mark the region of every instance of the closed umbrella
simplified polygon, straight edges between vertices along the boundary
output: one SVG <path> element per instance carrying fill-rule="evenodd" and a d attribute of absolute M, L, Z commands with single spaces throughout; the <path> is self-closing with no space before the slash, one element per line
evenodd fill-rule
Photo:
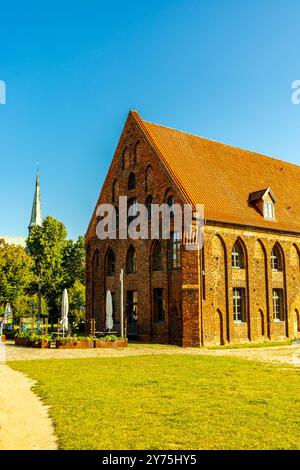
<path fill-rule="evenodd" d="M 61 313 L 61 321 L 60 321 L 63 331 L 63 335 L 64 337 L 65 331 L 68 331 L 68 316 L 69 308 L 68 293 L 66 287 L 63 292 L 62 298 Z"/>
<path fill-rule="evenodd" d="M 113 311 L 112 296 L 110 291 L 108 289 L 106 296 L 106 329 L 110 331 L 111 330 L 113 329 Z"/>

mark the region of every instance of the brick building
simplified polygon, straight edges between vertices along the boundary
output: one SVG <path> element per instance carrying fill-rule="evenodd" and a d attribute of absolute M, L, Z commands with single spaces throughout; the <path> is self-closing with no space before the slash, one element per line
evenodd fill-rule
<path fill-rule="evenodd" d="M 128 335 L 137 336 L 140 341 L 153 341 L 190 346 L 247 342 L 300 337 L 300 167 L 269 157 L 223 144 L 142 120 L 136 111 L 130 111 L 97 203 L 111 203 L 117 206 L 119 195 L 127 195 L 130 205 L 143 202 L 149 207 L 154 203 L 204 204 L 204 247 L 200 250 L 185 250 L 175 231 L 169 240 L 133 240 L 127 239 L 99 240 L 96 235 L 97 218 L 95 209 L 86 236 L 87 264 L 87 320 L 95 319 L 97 330 L 103 329 L 105 322 L 105 297 L 108 289 L 112 292 L 115 324 L 118 329 L 120 317 L 120 270 L 124 269 L 124 304 Z"/>

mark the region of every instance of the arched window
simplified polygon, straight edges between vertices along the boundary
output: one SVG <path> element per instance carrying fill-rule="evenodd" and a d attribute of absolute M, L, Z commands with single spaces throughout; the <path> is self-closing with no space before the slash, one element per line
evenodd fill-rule
<path fill-rule="evenodd" d="M 119 225 L 119 211 L 118 207 L 115 206 L 115 213 L 116 219 L 115 217 L 116 223 L 116 238 L 118 237 Z"/>
<path fill-rule="evenodd" d="M 140 142 L 137 142 L 134 149 L 134 164 L 139 163 L 141 159 L 141 146 Z"/>
<path fill-rule="evenodd" d="M 151 188 L 153 180 L 153 171 L 151 165 L 148 165 L 145 171 L 145 190 L 147 191 Z"/>
<path fill-rule="evenodd" d="M 99 252 L 100 251 L 96 250 L 93 255 L 92 262 L 93 268 L 97 268 L 99 265 Z"/>
<path fill-rule="evenodd" d="M 240 241 L 238 239 L 234 244 L 233 246 L 231 256 L 232 254 L 232 267 L 242 269 L 245 267 L 245 263 L 244 250 L 242 245 Z"/>
<path fill-rule="evenodd" d="M 135 273 L 137 270 L 137 264 L 136 251 L 134 247 L 132 246 L 130 246 L 127 253 L 127 258 L 126 263 L 127 273 Z"/>
<path fill-rule="evenodd" d="M 112 192 L 112 202 L 116 202 L 118 198 L 119 194 L 119 186 L 118 181 L 116 178 L 113 183 Z"/>
<path fill-rule="evenodd" d="M 299 311 L 297 310 L 295 310 L 294 315 L 294 332 L 296 336 L 299 332 L 300 334 L 300 318 Z"/>
<path fill-rule="evenodd" d="M 129 175 L 128 182 L 128 189 L 130 190 L 135 189 L 136 183 L 136 178 L 134 173 L 132 171 Z"/>
<path fill-rule="evenodd" d="M 295 268 L 299 271 L 300 265 L 300 258 L 299 251 L 296 245 L 293 244 L 290 250 L 290 262 L 291 266 Z"/>
<path fill-rule="evenodd" d="M 145 203 L 148 213 L 148 218 L 149 222 L 151 220 L 152 212 L 152 207 L 153 199 L 152 195 L 148 195 L 146 199 Z"/>
<path fill-rule="evenodd" d="M 155 271 L 162 270 L 162 255 L 161 244 L 157 239 L 154 243 L 152 250 L 152 270 Z"/>
<path fill-rule="evenodd" d="M 167 198 L 167 205 L 169 206 L 170 212 L 170 217 L 174 217 L 174 212 L 173 207 L 175 202 L 174 201 L 174 197 L 173 195 L 169 195 Z"/>
<path fill-rule="evenodd" d="M 109 250 L 106 257 L 106 275 L 109 276 L 113 276 L 115 273 L 115 257 L 114 253 L 110 248 Z"/>
<path fill-rule="evenodd" d="M 282 261 L 282 254 L 280 248 L 277 244 L 275 244 L 272 250 L 271 255 L 271 267 L 272 271 L 282 271 L 283 264 Z"/>
<path fill-rule="evenodd" d="M 123 152 L 122 157 L 122 168 L 123 170 L 127 168 L 128 168 L 129 164 L 129 149 L 126 147 Z"/>

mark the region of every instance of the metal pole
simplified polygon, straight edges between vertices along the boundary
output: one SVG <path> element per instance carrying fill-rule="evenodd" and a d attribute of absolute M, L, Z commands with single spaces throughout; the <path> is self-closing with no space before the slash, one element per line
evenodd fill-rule
<path fill-rule="evenodd" d="M 120 278 L 120 286 L 121 290 L 120 295 L 120 315 L 121 333 L 121 337 L 124 337 L 124 273 L 123 269 L 121 269 Z"/>
<path fill-rule="evenodd" d="M 40 321 L 41 313 L 41 299 L 42 301 L 41 296 L 41 283 L 39 283 L 38 286 L 38 321 Z"/>

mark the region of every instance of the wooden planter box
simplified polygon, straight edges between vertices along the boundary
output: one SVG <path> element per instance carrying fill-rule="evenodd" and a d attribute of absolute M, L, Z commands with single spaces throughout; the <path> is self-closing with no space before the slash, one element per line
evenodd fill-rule
<path fill-rule="evenodd" d="M 94 343 L 94 347 L 97 348 L 118 348 L 127 347 L 128 343 L 128 339 L 123 339 L 121 340 L 111 341 L 107 341 L 95 340 Z"/>
<path fill-rule="evenodd" d="M 30 344 L 29 345 L 29 340 L 25 338 L 15 338 L 15 345 L 18 346 L 29 346 Z"/>
<path fill-rule="evenodd" d="M 56 343 L 56 348 L 59 349 L 82 349 L 93 348 L 94 346 L 94 342 L 91 340 L 82 341 L 76 342 L 72 342 L 62 343 L 58 340 Z"/>
<path fill-rule="evenodd" d="M 46 340 L 42 340 L 37 343 L 31 342 L 30 342 L 29 346 L 35 348 L 39 348 L 43 349 L 51 347 L 50 346 L 50 342 Z"/>
<path fill-rule="evenodd" d="M 2 342 L 3 344 L 6 340 L 6 336 L 4 335 L 2 335 Z"/>

